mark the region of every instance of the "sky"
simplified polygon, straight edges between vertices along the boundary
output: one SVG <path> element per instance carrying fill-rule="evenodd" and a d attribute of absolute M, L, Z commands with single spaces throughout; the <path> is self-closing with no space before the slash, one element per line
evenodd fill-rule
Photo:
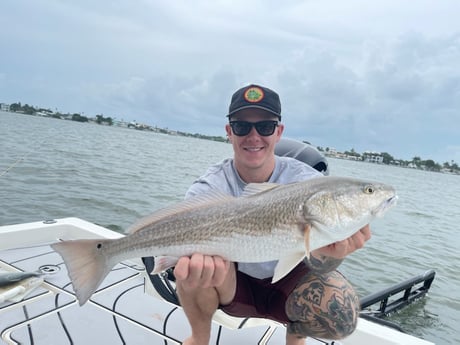
<path fill-rule="evenodd" d="M 285 0 L 218 0 L 212 1 L 108 0 L 1 0 L 0 9 L 0 104 L 17 102 L 67 113 L 80 113 L 91 118 L 97 114 L 186 132 L 225 136 L 224 125 L 231 95 L 239 88 L 253 82 L 270 88 L 280 94 L 286 137 L 309 141 L 314 145 L 345 150 L 386 152 L 397 158 L 409 160 L 416 156 L 441 163 L 454 161 L 460 164 L 460 19 L 460 1 L 454 0 L 346 0 Z"/>

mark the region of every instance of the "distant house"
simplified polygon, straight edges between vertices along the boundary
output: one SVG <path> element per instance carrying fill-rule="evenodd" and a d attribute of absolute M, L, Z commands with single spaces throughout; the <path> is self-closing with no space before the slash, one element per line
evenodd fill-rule
<path fill-rule="evenodd" d="M 0 111 L 6 111 L 6 112 L 10 111 L 10 106 L 9 104 L 1 103 L 0 104 Z"/>
<path fill-rule="evenodd" d="M 376 152 L 366 151 L 363 154 L 363 160 L 367 162 L 374 163 L 383 163 L 383 156 L 380 152 Z"/>

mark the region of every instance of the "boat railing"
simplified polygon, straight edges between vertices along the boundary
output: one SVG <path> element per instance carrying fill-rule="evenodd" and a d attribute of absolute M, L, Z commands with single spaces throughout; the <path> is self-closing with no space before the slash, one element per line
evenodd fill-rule
<path fill-rule="evenodd" d="M 435 271 L 431 269 L 424 273 L 413 277 L 375 293 L 369 295 L 361 299 L 361 314 L 364 315 L 380 318 L 386 316 L 399 310 L 410 304 L 416 300 L 424 297 L 430 288 L 435 276 Z M 374 310 L 370 308 L 378 303 L 379 304 L 378 308 Z"/>

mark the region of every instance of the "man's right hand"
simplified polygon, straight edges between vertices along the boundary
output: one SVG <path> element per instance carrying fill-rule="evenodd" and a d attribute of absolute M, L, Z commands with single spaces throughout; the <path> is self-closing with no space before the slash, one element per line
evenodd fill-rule
<path fill-rule="evenodd" d="M 174 270 L 174 274 L 177 280 L 182 284 L 184 288 L 189 288 L 193 289 L 202 288 L 218 287 L 222 285 L 229 271 L 231 263 L 218 256 L 212 256 L 196 253 L 189 257 L 181 257 L 177 263 Z"/>

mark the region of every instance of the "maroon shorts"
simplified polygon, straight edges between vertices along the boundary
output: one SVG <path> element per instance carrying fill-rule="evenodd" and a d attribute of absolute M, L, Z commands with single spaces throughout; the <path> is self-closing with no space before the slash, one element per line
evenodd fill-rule
<path fill-rule="evenodd" d="M 285 310 L 285 304 L 288 297 L 295 288 L 299 282 L 308 272 L 307 266 L 302 261 L 286 276 L 274 284 L 271 283 L 272 278 L 262 279 L 254 278 L 237 270 L 237 278 L 236 293 L 234 299 L 230 304 L 219 307 L 227 314 L 238 317 L 253 317 L 264 318 L 274 320 L 285 324 L 290 322 Z"/>

